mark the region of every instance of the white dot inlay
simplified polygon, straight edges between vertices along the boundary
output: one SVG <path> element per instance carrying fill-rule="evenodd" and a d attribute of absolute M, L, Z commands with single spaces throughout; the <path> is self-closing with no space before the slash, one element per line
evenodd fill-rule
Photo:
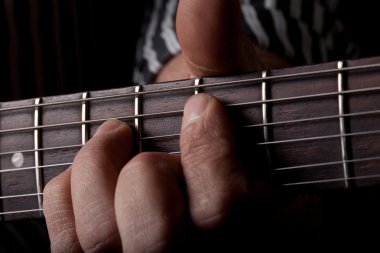
<path fill-rule="evenodd" d="M 24 161 L 24 157 L 22 153 L 18 152 L 13 154 L 11 159 L 12 163 L 15 167 L 19 168 L 23 165 Z"/>

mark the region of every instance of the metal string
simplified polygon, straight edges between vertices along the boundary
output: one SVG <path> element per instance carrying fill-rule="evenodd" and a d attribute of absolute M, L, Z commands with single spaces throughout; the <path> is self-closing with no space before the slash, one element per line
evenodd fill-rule
<path fill-rule="evenodd" d="M 267 81 L 287 79 L 302 77 L 319 75 L 328 74 L 332 74 L 340 72 L 346 72 L 350 71 L 367 70 L 380 68 L 380 63 L 349 67 L 345 67 L 340 69 L 332 69 L 312 71 L 290 74 L 276 75 L 272 76 L 252 78 L 244 79 L 233 81 L 229 81 L 219 82 L 208 84 L 200 84 L 196 87 L 199 89 L 224 86 L 225 85 L 232 85 L 251 84 L 256 82 L 261 83 Z M 5 108 L 0 108 L 0 112 L 5 112 L 14 110 L 27 109 L 39 107 L 45 107 L 50 106 L 71 104 L 87 102 L 101 100 L 121 98 L 147 95 L 151 94 L 175 92 L 181 91 L 194 90 L 194 86 L 190 86 L 188 87 L 181 87 L 165 89 L 150 91 L 142 91 L 133 93 L 112 95 L 93 97 L 84 98 L 64 101 L 57 102 L 53 102 L 41 103 L 38 105 L 29 105 L 13 107 Z M 340 94 L 346 94 L 345 93 L 338 93 Z"/>
<path fill-rule="evenodd" d="M 317 184 L 330 183 L 339 182 L 343 182 L 347 180 L 362 180 L 375 179 L 380 178 L 380 174 L 376 174 L 374 175 L 362 176 L 358 176 L 346 178 L 338 178 L 328 179 L 316 180 L 304 181 L 289 183 L 285 183 L 281 185 L 285 187 L 297 186 L 308 185 Z M 44 210 L 42 209 L 24 209 L 20 210 L 16 210 L 12 211 L 0 212 L 0 216 L 4 216 L 8 215 L 17 214 L 27 213 L 40 212 Z M 34 194 L 27 194 L 19 195 L 5 196 L 0 198 L 1 199 L 19 198 L 24 197 L 40 196 L 44 194 L 42 193 L 36 193 Z M 348 162 L 355 162 L 352 160 L 350 161 L 345 161 Z M 380 157 L 377 157 L 376 160 L 380 158 Z M 366 159 L 367 161 L 371 159 Z M 342 163 L 342 161 L 339 162 Z"/>
<path fill-rule="evenodd" d="M 335 96 L 345 94 L 349 94 L 366 92 L 375 91 L 380 91 L 380 86 L 375 88 L 358 89 L 352 90 L 347 90 L 342 92 L 338 92 L 324 93 L 302 96 L 274 99 L 269 99 L 265 101 L 258 101 L 241 103 L 231 104 L 225 106 L 229 108 L 240 107 L 246 107 L 256 105 L 260 105 L 264 103 L 268 103 L 290 101 L 304 99 L 321 97 L 330 96 Z M 61 127 L 75 126 L 79 125 L 88 124 L 101 123 L 107 120 L 109 118 L 105 118 L 101 119 L 98 119 L 82 121 L 71 122 L 56 124 L 35 126 L 31 127 L 26 127 L 0 130 L 0 134 L 10 133 L 40 129 L 45 129 Z M 183 110 L 177 110 L 171 111 L 154 113 L 135 115 L 131 115 L 119 117 L 115 117 L 116 119 L 123 120 L 133 120 L 141 118 L 142 119 L 154 117 L 158 117 L 176 115 L 183 114 Z M 346 115 L 338 115 L 336 117 L 343 117 Z M 269 124 L 276 124 L 276 121 Z"/>
<path fill-rule="evenodd" d="M 273 76 L 265 78 L 256 78 L 231 82 L 224 82 L 207 85 L 199 85 L 204 88 L 218 86 L 226 84 L 237 84 L 247 82 L 257 82 L 262 81 L 296 77 L 320 74 L 335 73 L 339 70 L 332 70 L 316 71 L 277 76 Z M 296 123 L 326 119 L 331 119 L 341 117 L 347 117 L 360 116 L 379 113 L 380 111 L 367 111 L 369 112 L 352 113 L 344 115 L 329 116 L 281 122 L 275 122 L 264 124 L 245 126 L 246 127 L 258 127 L 263 126 Z M 337 95 L 356 92 L 362 92 L 379 90 L 379 88 L 369 88 L 365 89 L 311 95 L 305 96 L 269 100 L 264 103 L 273 102 L 277 102 L 316 97 Z M 44 128 L 75 125 L 80 124 L 97 123 L 105 121 L 107 119 L 99 119 L 97 120 L 89 120 L 85 122 L 75 122 L 37 127 L 24 128 L 4 130 L 0 131 L 0 133 L 19 131 L 34 130 Z M 50 103 L 40 104 L 39 107 L 53 105 L 58 105 L 96 100 L 129 96 L 135 96 L 135 94 L 125 94 L 113 96 L 108 96 Z M 342 135 L 332 135 L 328 136 L 323 136 L 279 141 L 273 142 L 259 143 L 259 145 L 277 144 L 287 142 L 302 141 L 331 138 L 342 137 Z M 338 178 L 334 179 L 319 180 L 299 182 L 283 184 L 286 186 L 322 183 L 344 181 L 348 178 Z M 275 171 L 287 170 L 330 165 L 343 163 L 341 161 L 332 162 L 280 168 L 275 169 Z M 81 147 L 83 145 L 72 145 L 72 146 L 32 149 L 17 152 L 29 152 Z M 31 209 L 27 210 L 23 210 L 0 212 L 0 216 L 20 213 L 37 212 L 43 211 L 41 209 Z M 347 67 L 338 71 L 343 71 L 364 69 L 380 67 L 380 64 L 374 64 L 370 65 L 365 65 L 357 67 Z M 0 196 L 1 200 L 15 198 L 37 196 L 44 195 L 41 193 L 28 194 L 4 196 Z M 163 92 L 170 92 L 191 89 L 194 87 L 186 87 L 150 92 L 141 92 L 141 95 Z M 140 115 L 140 117 L 145 117 L 178 114 L 183 113 L 183 111 L 173 111 L 169 112 Z M 379 160 L 380 157 L 373 157 L 343 161 L 351 163 L 366 161 Z M 375 134 L 380 133 L 380 130 L 373 131 L 361 132 L 345 134 L 345 136 L 351 136 L 371 134 Z M 265 101 L 257 101 L 253 102 L 227 105 L 230 107 L 238 107 L 256 104 L 261 104 Z M 36 104 L 31 106 L 25 106 L 0 109 L 0 112 L 20 109 L 35 108 Z M 367 179 L 380 177 L 380 175 L 371 175 L 349 178 L 349 180 Z M 180 135 L 168 135 L 147 137 L 141 139 L 146 140 L 161 138 L 177 137 Z M 35 167 L 27 167 L 23 168 L 1 170 L 0 173 L 12 172 L 31 169 Z M 47 168 L 61 166 L 68 166 L 73 163 L 64 163 L 60 164 L 54 164 L 41 166 L 40 168 Z M 136 116 L 128 116 L 120 118 L 122 120 L 136 119 Z M 8 155 L 16 152 L 2 152 L 0 155 Z"/>
<path fill-rule="evenodd" d="M 354 113 L 349 113 L 341 115 L 334 115 L 293 120 L 273 122 L 264 124 L 248 125 L 242 126 L 245 128 L 252 128 L 268 126 L 274 126 L 288 124 L 292 124 L 301 123 L 324 120 L 336 119 L 340 117 L 350 117 L 367 116 L 376 114 L 380 114 L 380 110 L 373 110 L 375 111 L 370 111 Z M 38 151 L 53 151 L 61 149 L 76 148 L 82 147 L 81 143 L 76 145 L 72 145 L 56 147 L 33 149 L 20 150 L 14 151 L 0 152 L 0 156 L 9 155 L 16 153 L 26 153 Z M 308 138 L 294 139 L 277 141 L 258 143 L 259 145 L 280 144 L 291 142 L 296 142 L 301 141 L 321 139 L 343 137 L 340 135 L 329 135 L 325 136 L 311 137 Z M 181 134 L 170 134 L 166 135 L 147 136 L 140 139 L 143 141 L 148 141 L 164 139 L 173 138 L 178 138 Z M 364 134 L 377 134 L 379 130 L 374 131 L 376 132 L 361 132 L 349 133 L 343 136 L 348 136 Z M 116 119 L 124 120 L 127 118 L 131 120 L 135 118 L 135 116 L 128 116 L 122 117 Z M 101 123 L 107 120 L 105 119 L 101 119 L 97 120 L 92 120 L 91 123 Z M 45 127 L 56 127 L 64 125 L 62 124 L 55 125 L 45 125 Z M 34 127 L 29 127 L 27 128 L 23 128 L 23 130 L 34 130 Z M 75 124 L 76 122 L 72 123 L 65 123 L 64 126 Z M 178 113 L 178 111 L 168 112 L 173 114 Z M 150 114 L 151 116 L 155 116 L 154 114 Z M 83 124 L 83 122 L 78 122 L 78 124 L 81 123 Z"/>

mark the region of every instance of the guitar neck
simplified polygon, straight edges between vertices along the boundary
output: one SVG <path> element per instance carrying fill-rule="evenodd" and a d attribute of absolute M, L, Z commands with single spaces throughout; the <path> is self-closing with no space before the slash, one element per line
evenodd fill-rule
<path fill-rule="evenodd" d="M 3 220 L 42 217 L 42 191 L 47 182 L 67 168 L 80 148 L 94 133 L 99 125 L 109 118 L 115 118 L 125 121 L 135 128 L 136 151 L 159 151 L 176 153 L 180 151 L 178 143 L 183 107 L 188 98 L 196 92 L 206 92 L 219 98 L 226 106 L 236 124 L 243 147 L 242 153 L 248 153 L 253 160 L 264 157 L 264 174 L 269 175 L 274 185 L 291 188 L 314 189 L 332 188 L 337 189 L 376 185 L 380 183 L 379 163 L 380 158 L 380 58 L 370 58 L 343 62 L 337 62 L 252 73 L 244 75 L 219 78 L 208 78 L 138 86 L 119 89 L 87 92 L 75 94 L 0 103 L 0 176 L 1 180 L 0 215 Z M 257 163 L 252 169 L 253 175 L 259 171 Z"/>

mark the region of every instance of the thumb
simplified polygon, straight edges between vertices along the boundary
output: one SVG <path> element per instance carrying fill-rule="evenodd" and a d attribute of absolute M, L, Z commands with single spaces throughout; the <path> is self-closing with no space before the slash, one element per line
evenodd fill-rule
<path fill-rule="evenodd" d="M 238 0 L 180 0 L 177 15 L 177 33 L 185 60 L 192 74 L 196 76 L 212 76 L 230 74 L 237 72 L 245 72 L 260 69 L 260 65 L 257 59 L 254 46 L 242 31 L 240 5 Z"/>

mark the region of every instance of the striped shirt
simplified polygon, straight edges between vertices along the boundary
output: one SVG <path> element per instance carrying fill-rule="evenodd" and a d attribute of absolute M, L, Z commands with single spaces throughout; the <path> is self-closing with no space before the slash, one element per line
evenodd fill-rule
<path fill-rule="evenodd" d="M 310 1 L 294 0 L 240 0 L 242 15 L 242 23 L 247 34 L 254 42 L 272 52 L 285 57 L 294 65 L 311 64 L 339 59 L 356 57 L 359 53 L 358 46 L 351 40 L 339 15 L 342 7 L 339 0 L 314 0 Z M 142 35 L 137 44 L 136 63 L 133 76 L 134 83 L 147 83 L 152 82 L 165 63 L 181 51 L 175 30 L 175 22 L 178 0 L 155 0 L 149 2 L 142 31 Z"/>

